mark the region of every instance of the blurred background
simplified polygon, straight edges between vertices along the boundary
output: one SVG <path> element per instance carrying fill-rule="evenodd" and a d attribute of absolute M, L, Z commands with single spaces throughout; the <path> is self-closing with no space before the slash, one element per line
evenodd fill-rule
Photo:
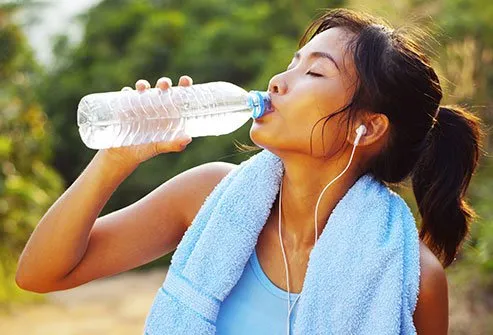
<path fill-rule="evenodd" d="M 189 74 L 196 83 L 221 80 L 233 82 L 247 89 L 266 89 L 269 78 L 287 66 L 304 29 L 321 8 L 346 7 L 364 10 L 386 18 L 394 27 L 416 26 L 432 33 L 425 43 L 445 90 L 445 103 L 459 103 L 482 117 L 489 132 L 493 117 L 493 4 L 491 0 L 247 0 L 96 0 L 20 1 L 0 1 L 0 334 L 139 334 L 154 294 L 164 278 L 171 254 L 134 271 L 94 282 L 72 290 L 44 295 L 32 294 L 17 289 L 14 279 L 17 259 L 31 232 L 45 211 L 82 171 L 95 153 L 81 143 L 76 123 L 76 111 L 79 100 L 88 93 L 118 90 L 125 86 L 133 86 L 137 79 L 146 77 L 152 84 L 165 74 L 176 82 L 181 74 Z M 447 269 L 450 300 L 450 334 L 493 334 L 493 172 L 491 155 L 485 154 L 470 187 L 469 198 L 479 215 L 469 238 L 456 262 Z M 236 149 L 235 142 L 249 144 L 249 123 L 228 136 L 195 139 L 184 153 L 161 155 L 141 165 L 117 190 L 105 208 L 103 214 L 130 204 L 176 174 L 199 164 L 217 160 L 239 163 L 249 157 Z M 412 193 L 405 186 L 399 190 L 414 207 Z M 488 133 L 484 149 L 487 154 L 493 141 Z"/>

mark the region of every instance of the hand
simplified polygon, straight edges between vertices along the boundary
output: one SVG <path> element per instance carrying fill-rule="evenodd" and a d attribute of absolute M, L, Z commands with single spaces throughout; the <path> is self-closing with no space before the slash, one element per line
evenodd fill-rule
<path fill-rule="evenodd" d="M 101 150 L 103 155 L 120 165 L 120 164 L 137 165 L 161 153 L 174 152 L 180 152 L 184 150 L 188 144 L 192 141 L 191 137 L 185 134 L 181 134 L 171 141 L 167 141 L 144 144 L 107 149 Z M 172 85 L 172 80 L 166 77 L 161 77 L 156 84 L 156 88 L 160 88 L 162 90 L 168 90 Z M 151 87 L 149 81 L 141 79 L 136 82 L 135 87 L 138 92 L 143 92 Z M 178 85 L 181 86 L 190 86 L 193 84 L 193 80 L 188 76 L 181 76 Z M 129 87 L 125 87 L 121 90 L 133 90 Z"/>

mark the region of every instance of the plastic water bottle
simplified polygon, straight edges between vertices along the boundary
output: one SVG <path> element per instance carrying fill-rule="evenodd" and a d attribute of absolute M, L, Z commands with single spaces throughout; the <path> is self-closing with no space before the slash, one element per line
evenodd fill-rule
<path fill-rule="evenodd" d="M 154 88 L 141 92 L 134 90 L 91 94 L 83 97 L 78 106 L 77 120 L 81 137 L 85 145 L 93 149 L 100 149 L 141 144 L 146 143 L 172 140 L 181 133 L 185 133 L 192 137 L 227 134 L 239 128 L 251 118 L 258 118 L 271 108 L 269 95 L 265 92 L 255 91 L 248 92 L 233 84 L 225 82 L 212 82 L 184 87 L 178 86 L 165 90 Z"/>

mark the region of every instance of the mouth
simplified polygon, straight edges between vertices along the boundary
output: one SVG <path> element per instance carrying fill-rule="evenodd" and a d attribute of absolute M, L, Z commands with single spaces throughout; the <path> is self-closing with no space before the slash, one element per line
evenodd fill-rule
<path fill-rule="evenodd" d="M 276 108 L 275 107 L 271 105 L 272 106 L 268 106 L 270 107 L 266 109 L 263 115 L 253 120 L 256 122 L 258 122 L 262 123 L 262 121 L 264 121 L 269 118 L 269 116 L 275 112 L 276 110 Z"/>
<path fill-rule="evenodd" d="M 272 97 L 269 93 L 269 98 L 264 115 L 266 115 L 275 112 L 277 109 L 272 99 Z"/>
<path fill-rule="evenodd" d="M 275 106 L 271 104 L 266 110 L 264 114 L 264 116 L 268 114 L 270 114 L 276 111 L 277 110 Z"/>

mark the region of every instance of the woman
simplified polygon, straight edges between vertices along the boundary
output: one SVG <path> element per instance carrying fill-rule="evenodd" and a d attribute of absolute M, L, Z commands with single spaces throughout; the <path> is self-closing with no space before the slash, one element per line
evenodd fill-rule
<path fill-rule="evenodd" d="M 447 284 L 444 268 L 452 263 L 467 232 L 473 213 L 463 199 L 479 157 L 480 125 L 477 118 L 460 108 L 440 107 L 442 92 L 437 75 L 415 42 L 398 31 L 390 29 L 377 19 L 347 10 L 332 10 L 324 14 L 309 27 L 293 59 L 286 70 L 270 79 L 269 88 L 274 110 L 254 122 L 250 134 L 255 143 L 280 159 L 284 170 L 267 215 L 246 262 L 239 265 L 243 272 L 221 298 L 213 297 L 221 307 L 214 314 L 215 320 L 207 320 L 207 333 L 233 333 L 278 334 L 292 326 L 293 310 L 287 321 L 286 302 L 291 306 L 298 293 L 305 293 L 307 302 L 317 299 L 304 284 L 311 253 L 331 218 L 331 214 L 365 176 L 373 183 L 398 183 L 410 176 L 422 219 L 419 242 L 411 232 L 405 243 L 420 249 L 415 258 L 401 264 L 401 272 L 412 268 L 411 264 L 419 264 L 419 272 L 410 270 L 407 277 L 420 282 L 418 288 L 398 286 L 416 300 L 403 307 L 400 292 L 392 303 L 399 304 L 399 310 L 381 308 L 390 298 L 385 296 L 385 290 L 357 295 L 351 290 L 341 293 L 354 300 L 370 301 L 370 308 L 361 311 L 362 319 L 371 320 L 371 313 L 382 310 L 375 320 L 385 319 L 385 314 L 397 315 L 394 329 L 360 323 L 351 311 L 334 311 L 348 302 L 330 300 L 331 308 L 324 311 L 333 324 L 323 318 L 313 319 L 318 333 L 391 333 L 446 334 L 448 326 Z M 232 164 L 216 162 L 196 167 L 173 178 L 136 203 L 98 219 L 100 211 L 118 185 L 142 162 L 160 153 L 184 150 L 191 139 L 186 136 L 171 142 L 112 149 L 99 151 L 81 175 L 45 214 L 29 240 L 19 262 L 16 280 L 20 287 L 34 292 L 47 292 L 66 289 L 137 267 L 173 251 L 200 219 L 193 220 L 212 191 L 238 168 Z M 364 243 L 350 245 L 352 236 L 342 235 L 324 250 L 326 258 L 357 258 L 366 252 Z M 362 261 L 351 264 L 347 279 L 349 287 L 357 287 L 359 278 L 350 273 L 363 273 L 376 282 L 391 273 L 384 269 L 377 277 Z M 200 333 L 194 320 L 201 311 L 180 310 L 176 310 L 175 321 L 186 325 L 173 333 Z M 169 327 L 155 325 L 167 308 L 157 297 L 145 331 L 151 335 Z M 368 222 L 373 222 L 372 202 L 364 196 L 355 200 L 365 204 Z M 165 90 L 172 86 L 169 78 L 161 78 L 155 86 Z M 241 291 L 255 286 L 278 292 L 270 296 L 264 291 Z M 308 305 L 301 298 L 298 304 L 302 315 L 316 314 L 316 310 L 303 314 Z M 183 75 L 178 84 L 184 86 L 192 85 L 192 78 Z M 141 80 L 136 83 L 137 90 L 142 91 L 150 87 L 148 82 Z M 360 229 L 368 234 L 378 228 L 367 225 Z M 337 273 L 340 269 L 334 265 L 324 273 Z M 262 283 L 247 275 L 254 270 Z M 300 329 L 310 329 L 301 316 Z M 349 220 L 347 231 L 360 223 Z M 176 256 L 171 269 L 181 260 Z M 238 224 L 243 224 L 242 217 L 236 217 Z M 405 320 L 408 311 L 413 320 Z M 288 300 L 285 290 L 293 293 Z"/>

